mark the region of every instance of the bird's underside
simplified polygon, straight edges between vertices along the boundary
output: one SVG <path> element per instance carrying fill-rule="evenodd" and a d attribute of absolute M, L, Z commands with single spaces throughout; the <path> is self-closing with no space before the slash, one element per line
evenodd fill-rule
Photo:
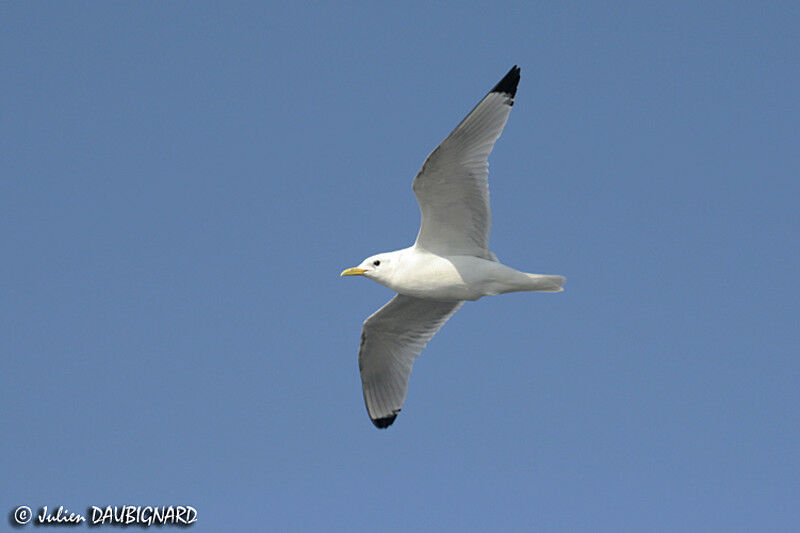
<path fill-rule="evenodd" d="M 359 351 L 359 363 L 365 403 L 369 416 L 376 427 L 385 428 L 393 423 L 404 403 L 413 362 L 433 336 L 466 300 L 474 300 L 483 296 L 516 291 L 560 292 L 564 277 L 523 273 L 501 264 L 488 247 L 491 228 L 488 181 L 488 157 L 508 118 L 520 77 L 520 69 L 515 66 L 506 75 L 428 157 L 413 182 L 413 189 L 421 209 L 421 225 L 416 242 L 411 248 L 372 256 L 356 267 L 345 270 L 341 275 L 363 275 L 395 290 L 399 294 L 364 321 Z"/>
<path fill-rule="evenodd" d="M 442 301 L 473 301 L 485 296 L 524 291 L 557 292 L 561 289 L 562 277 L 525 273 L 511 268 L 499 262 L 468 255 L 456 255 L 442 256 L 428 252 L 417 246 L 389 253 L 403 267 L 395 269 L 389 279 L 375 279 L 380 283 L 400 294 L 417 298 Z"/>

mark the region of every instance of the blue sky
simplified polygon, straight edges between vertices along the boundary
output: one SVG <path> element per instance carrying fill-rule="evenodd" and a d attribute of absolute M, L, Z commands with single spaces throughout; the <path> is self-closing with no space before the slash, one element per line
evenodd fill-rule
<path fill-rule="evenodd" d="M 0 321 L 2 421 L 0 502 L 4 513 L 18 506 L 64 505 L 78 512 L 91 505 L 192 505 L 199 511 L 195 530 L 570 531 L 789 530 L 800 521 L 799 211 L 800 11 L 794 2 L 318 3 L 75 3 L 0 4 L 3 104 L 0 192 Z M 404 412 L 387 432 L 374 429 L 363 408 L 356 358 L 361 321 L 391 297 L 390 291 L 364 279 L 339 279 L 339 272 L 374 253 L 408 246 L 416 236 L 419 213 L 409 185 L 423 159 L 514 63 L 523 71 L 512 116 L 490 160 L 494 227 L 491 247 L 504 262 L 525 271 L 566 274 L 567 290 L 560 294 L 510 294 L 465 305 L 434 339 L 415 364 Z"/>

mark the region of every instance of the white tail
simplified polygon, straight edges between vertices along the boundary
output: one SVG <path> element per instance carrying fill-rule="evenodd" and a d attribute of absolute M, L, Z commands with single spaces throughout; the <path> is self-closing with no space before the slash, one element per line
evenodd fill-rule
<path fill-rule="evenodd" d="M 566 280 L 565 276 L 555 275 L 544 275 L 525 273 L 531 281 L 533 285 L 528 290 L 532 291 L 547 292 L 559 292 L 563 291 L 563 286 Z"/>

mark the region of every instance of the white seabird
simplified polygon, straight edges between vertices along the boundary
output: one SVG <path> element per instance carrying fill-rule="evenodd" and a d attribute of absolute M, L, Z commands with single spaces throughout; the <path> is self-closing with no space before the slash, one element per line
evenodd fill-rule
<path fill-rule="evenodd" d="M 488 158 L 508 119 L 520 77 L 520 69 L 515 65 L 506 75 L 427 158 L 413 182 L 413 189 L 420 206 L 422 221 L 415 244 L 409 248 L 370 256 L 357 267 L 345 269 L 341 276 L 363 275 L 397 292 L 397 296 L 364 321 L 359 352 L 359 365 L 367 411 L 376 428 L 386 428 L 393 423 L 404 402 L 413 362 L 433 336 L 466 300 L 476 300 L 484 296 L 519 291 L 560 292 L 565 281 L 564 276 L 523 273 L 502 264 L 488 248 L 491 225 L 488 179 Z"/>

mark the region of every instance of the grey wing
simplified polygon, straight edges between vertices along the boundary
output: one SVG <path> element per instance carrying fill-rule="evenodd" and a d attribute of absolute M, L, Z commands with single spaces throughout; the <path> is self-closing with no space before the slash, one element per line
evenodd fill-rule
<path fill-rule="evenodd" d="M 515 66 L 508 73 L 428 157 L 413 182 L 413 189 L 419 203 L 421 212 L 421 226 L 415 245 L 440 255 L 472 255 L 493 260 L 493 255 L 488 250 L 491 222 L 488 179 L 488 158 L 508 119 L 520 77 L 520 69 Z"/>
<path fill-rule="evenodd" d="M 379 428 L 385 428 L 392 424 L 401 408 L 406 397 L 411 369 L 416 358 L 434 335 L 464 302 L 457 301 L 440 301 L 420 299 L 399 294 L 364 321 L 359 352 L 359 365 L 366 407 L 373 424 Z"/>

